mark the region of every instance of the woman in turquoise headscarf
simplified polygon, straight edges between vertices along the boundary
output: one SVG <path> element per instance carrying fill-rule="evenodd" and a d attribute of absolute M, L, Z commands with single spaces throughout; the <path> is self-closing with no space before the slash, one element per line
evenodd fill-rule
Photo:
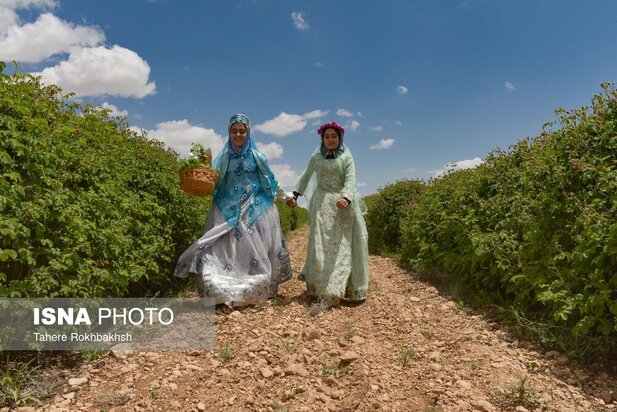
<path fill-rule="evenodd" d="M 220 173 L 215 186 L 213 203 L 207 217 L 203 236 L 187 249 L 179 258 L 174 275 L 178 277 L 186 277 L 190 274 L 196 274 L 200 296 L 214 299 L 215 304 L 225 304 L 229 306 L 257 305 L 265 303 L 268 298 L 276 296 L 279 284 L 290 279 L 292 272 L 289 254 L 280 225 L 279 214 L 273 199 L 279 198 L 292 203 L 292 193 L 286 193 L 278 187 L 278 183 L 268 164 L 265 155 L 258 150 L 250 136 L 250 121 L 244 114 L 236 114 L 230 118 L 228 129 L 229 135 L 228 142 L 213 163 L 213 167 Z"/>
<path fill-rule="evenodd" d="M 311 314 L 315 315 L 344 299 L 354 301 L 364 301 L 367 297 L 369 282 L 368 257 L 368 235 L 363 215 L 366 211 L 366 206 L 356 191 L 355 166 L 353 158 L 348 148 L 343 143 L 345 129 L 334 121 L 322 125 L 317 131 L 321 138 L 321 143 L 312 156 L 296 187 L 295 196 L 290 207 L 301 194 L 305 195 L 308 204 L 310 232 L 306 261 L 300 273 L 300 279 L 306 282 L 308 294 L 319 299 L 311 308 Z"/>

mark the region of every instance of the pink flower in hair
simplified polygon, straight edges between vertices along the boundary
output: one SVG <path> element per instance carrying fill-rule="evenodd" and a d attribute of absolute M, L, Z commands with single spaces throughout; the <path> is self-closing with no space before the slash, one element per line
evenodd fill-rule
<path fill-rule="evenodd" d="M 327 122 L 320 126 L 317 132 L 321 136 L 325 130 L 329 128 L 331 128 L 335 129 L 339 131 L 341 135 L 344 135 L 345 131 L 345 129 L 340 125 L 333 121 L 331 122 Z"/>

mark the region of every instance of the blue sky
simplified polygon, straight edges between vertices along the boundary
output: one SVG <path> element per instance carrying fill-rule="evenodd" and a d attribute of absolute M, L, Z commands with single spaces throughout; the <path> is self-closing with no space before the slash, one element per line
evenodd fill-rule
<path fill-rule="evenodd" d="M 284 188 L 291 189 L 320 141 L 315 131 L 319 123 L 334 120 L 346 126 L 345 142 L 355 157 L 359 190 L 363 195 L 374 193 L 379 187 L 403 178 L 429 179 L 455 162 L 460 167 L 473 167 L 494 148 L 505 148 L 522 138 L 538 136 L 544 123 L 553 120 L 556 107 L 575 108 L 588 104 L 603 81 L 617 81 L 617 2 L 613 0 L 420 0 L 304 0 L 121 0 L 0 0 L 0 61 L 18 61 L 23 71 L 40 74 L 45 82 L 58 84 L 67 92 L 76 92 L 79 100 L 109 107 L 113 112 L 126 117 L 129 123 L 186 155 L 192 142 L 200 142 L 218 151 L 226 139 L 227 119 L 235 112 L 247 113 L 253 123 L 252 136 L 264 151 Z"/>

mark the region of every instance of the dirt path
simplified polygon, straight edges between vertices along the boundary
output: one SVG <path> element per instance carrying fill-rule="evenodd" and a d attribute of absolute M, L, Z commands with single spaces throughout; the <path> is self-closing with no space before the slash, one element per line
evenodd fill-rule
<path fill-rule="evenodd" d="M 459 310 L 454 302 L 440 295 L 435 288 L 417 279 L 386 258 L 370 256 L 371 294 L 363 305 L 337 307 L 312 318 L 306 313 L 311 302 L 304 296 L 304 284 L 294 279 L 281 287 L 279 298 L 260 308 L 248 308 L 216 315 L 217 349 L 211 352 L 137 352 L 124 356 L 107 356 L 82 366 L 79 370 L 65 371 L 63 393 L 48 401 L 47 405 L 28 410 L 141 411 L 423 411 L 541 411 L 617 411 L 617 381 L 606 374 L 594 375 L 573 365 L 556 352 L 545 353 L 512 339 L 496 325 L 478 316 Z M 300 268 L 305 256 L 306 232 L 300 232 L 288 240 L 295 270 Z M 69 385 L 69 378 L 85 378 L 80 385 Z"/>

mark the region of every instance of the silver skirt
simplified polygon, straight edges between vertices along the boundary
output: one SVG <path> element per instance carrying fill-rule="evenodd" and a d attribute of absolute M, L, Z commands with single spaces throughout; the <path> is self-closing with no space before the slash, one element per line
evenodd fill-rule
<path fill-rule="evenodd" d="M 217 206 L 213 202 L 206 220 L 204 234 L 180 256 L 173 276 L 184 278 L 191 274 L 196 274 L 200 297 L 214 298 L 215 304 L 225 304 L 229 306 L 259 305 L 265 303 L 268 298 L 276 296 L 279 284 L 291 279 L 292 271 L 289 253 L 281 229 L 278 210 L 274 203 L 249 227 L 247 210 L 250 203 L 250 197 L 242 205 L 240 222 L 236 228 L 230 227 Z"/>

